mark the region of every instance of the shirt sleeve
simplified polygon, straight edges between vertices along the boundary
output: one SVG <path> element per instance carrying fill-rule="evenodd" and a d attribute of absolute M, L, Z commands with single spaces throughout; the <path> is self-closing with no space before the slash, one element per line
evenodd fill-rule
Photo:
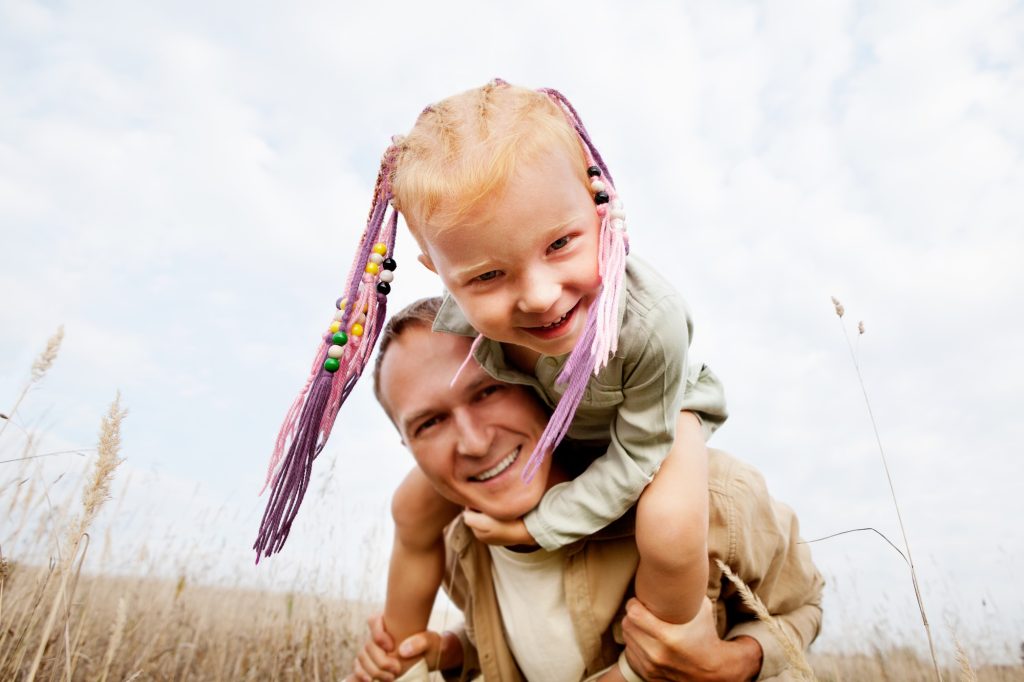
<path fill-rule="evenodd" d="M 543 548 L 550 550 L 567 545 L 603 528 L 626 512 L 637 500 L 645 486 L 651 481 L 673 444 L 677 417 L 683 402 L 686 383 L 686 361 L 692 322 L 679 296 L 670 295 L 661 298 L 647 309 L 630 310 L 632 318 L 644 322 L 630 331 L 621 380 L 623 399 L 610 426 L 610 443 L 606 451 L 574 480 L 554 486 L 544 495 L 538 506 L 524 517 L 527 529 Z"/>
<path fill-rule="evenodd" d="M 819 632 L 822 618 L 821 600 L 824 581 L 812 561 L 809 546 L 800 542 L 798 521 L 795 513 L 787 506 L 771 499 L 762 476 L 752 467 L 740 463 L 739 471 L 729 492 L 731 547 L 727 564 L 749 586 L 799 650 L 806 650 Z M 757 640 L 763 650 L 763 661 L 758 680 L 773 678 L 789 667 L 782 645 L 764 622 L 751 618 L 730 627 L 723 639 L 734 639 L 740 636 L 749 636 Z M 738 595 L 729 598 L 739 602 Z M 737 605 L 736 610 L 746 609 Z"/>
<path fill-rule="evenodd" d="M 700 420 L 705 441 L 709 440 L 712 434 L 725 422 L 728 417 L 724 388 L 721 382 L 708 366 L 702 363 L 695 363 L 691 357 L 687 374 L 687 378 L 684 396 L 680 409 L 690 411 L 696 414 Z"/>

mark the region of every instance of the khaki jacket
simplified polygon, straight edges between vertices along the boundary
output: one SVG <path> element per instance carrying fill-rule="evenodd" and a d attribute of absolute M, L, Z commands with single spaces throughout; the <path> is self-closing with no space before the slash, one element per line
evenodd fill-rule
<path fill-rule="evenodd" d="M 742 602 L 734 586 L 723 576 L 714 559 L 720 559 L 747 583 L 800 647 L 806 649 L 820 631 L 823 579 L 812 562 L 808 546 L 799 542 L 797 517 L 790 508 L 771 499 L 758 470 L 720 451 L 709 449 L 709 569 L 708 596 L 714 604 L 719 637 L 729 639 L 744 635 L 756 638 L 765 653 L 759 680 L 784 679 L 787 665 L 780 645 Z M 620 625 L 626 601 L 632 596 L 632 584 L 638 560 L 630 514 L 597 534 L 568 546 L 564 578 L 567 602 L 587 666 L 586 676 L 600 671 L 615 663 L 623 647 Z M 449 527 L 446 542 L 448 550 L 447 588 L 454 603 L 463 611 L 465 623 L 460 633 L 464 652 L 463 669 L 450 679 L 474 679 L 481 674 L 489 682 L 516 682 L 524 679 L 507 644 L 491 576 L 491 558 L 486 546 L 477 540 L 460 519 Z"/>

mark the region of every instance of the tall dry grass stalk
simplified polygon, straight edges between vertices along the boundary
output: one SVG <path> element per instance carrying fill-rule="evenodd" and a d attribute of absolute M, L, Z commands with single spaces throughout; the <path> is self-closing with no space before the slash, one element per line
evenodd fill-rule
<path fill-rule="evenodd" d="M 969 657 L 954 628 L 950 625 L 949 629 L 954 643 L 955 655 L 955 659 L 960 671 L 960 682 L 978 682 L 977 676 L 970 663 Z"/>
<path fill-rule="evenodd" d="M 786 659 L 799 679 L 812 681 L 816 679 L 813 671 L 801 650 L 784 630 L 782 626 L 770 613 L 767 608 L 757 595 L 722 560 L 715 558 L 716 563 L 725 576 L 732 582 L 739 592 L 742 602 L 753 611 L 756 617 L 768 627 L 769 631 L 780 645 Z"/>
<path fill-rule="evenodd" d="M 59 587 L 41 634 L 39 643 L 25 682 L 33 682 L 37 673 L 62 604 L 69 604 L 75 588 L 68 589 L 71 568 L 80 550 L 84 551 L 83 540 L 89 527 L 109 495 L 110 484 L 116 469 L 122 461 L 119 455 L 121 444 L 120 428 L 127 411 L 120 407 L 120 397 L 119 392 L 102 421 L 97 449 L 98 453 L 90 478 L 84 490 L 82 501 L 82 512 L 71 522 L 69 532 L 64 544 L 65 550 L 59 562 Z"/>
<path fill-rule="evenodd" d="M 127 619 L 127 600 L 122 596 L 118 601 L 117 612 L 111 629 L 111 633 L 106 652 L 104 656 L 103 668 L 98 682 L 106 682 L 109 674 L 112 663 L 120 645 Z"/>
<path fill-rule="evenodd" d="M 933 637 L 924 605 L 907 535 L 890 470 L 864 381 L 857 356 L 843 320 L 845 308 L 835 296 L 831 298 L 845 340 L 850 354 L 866 406 L 888 483 L 898 522 L 903 539 L 907 562 L 910 568 L 913 587 L 921 618 L 926 632 L 936 680 L 942 680 Z M 859 334 L 864 334 L 864 325 L 862 321 L 858 325 Z"/>
<path fill-rule="evenodd" d="M 32 366 L 29 380 L 22 389 L 12 408 L 5 414 L 0 424 L 0 437 L 5 432 L 23 400 L 31 388 L 41 380 L 52 366 L 58 355 L 64 335 L 64 329 L 62 324 L 47 343 L 45 348 L 36 359 Z"/>

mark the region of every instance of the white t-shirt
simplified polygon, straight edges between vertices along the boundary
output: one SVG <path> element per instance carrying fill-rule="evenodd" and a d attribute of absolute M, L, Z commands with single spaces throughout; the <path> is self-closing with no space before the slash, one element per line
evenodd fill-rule
<path fill-rule="evenodd" d="M 563 682 L 582 679 L 586 665 L 567 606 L 564 585 L 564 550 L 547 551 L 543 549 L 525 553 L 515 552 L 503 547 L 490 546 L 493 581 L 508 644 L 521 670 L 529 682 Z"/>

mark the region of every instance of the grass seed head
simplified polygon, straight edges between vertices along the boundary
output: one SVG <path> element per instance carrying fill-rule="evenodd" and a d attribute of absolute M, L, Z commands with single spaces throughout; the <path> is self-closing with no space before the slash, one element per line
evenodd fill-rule
<path fill-rule="evenodd" d="M 841 318 L 845 315 L 845 308 L 841 303 L 836 297 L 832 296 L 831 300 L 834 306 L 836 314 Z"/>
<path fill-rule="evenodd" d="M 52 365 L 58 355 L 64 334 L 64 329 L 62 324 L 48 341 L 46 346 L 43 351 L 37 358 L 33 364 L 31 370 L 32 382 L 35 382 L 42 378 Z"/>

